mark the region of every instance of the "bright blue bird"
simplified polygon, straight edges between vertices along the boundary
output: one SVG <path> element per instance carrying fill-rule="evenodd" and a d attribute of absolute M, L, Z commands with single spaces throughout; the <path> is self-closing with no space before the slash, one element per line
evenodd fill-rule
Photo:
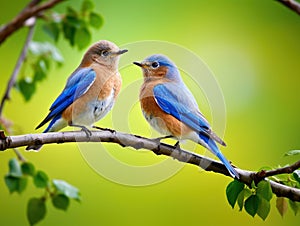
<path fill-rule="evenodd" d="M 90 47 L 85 54 L 78 68 L 72 73 L 68 79 L 64 89 L 51 106 L 50 111 L 43 121 L 35 128 L 37 129 L 50 121 L 49 125 L 44 131 L 44 133 L 58 131 L 66 126 L 81 127 L 86 133 L 88 137 L 91 133 L 85 126 L 91 126 L 105 116 L 112 108 L 119 93 L 122 82 L 118 67 L 120 55 L 128 51 L 126 50 L 121 50 L 113 43 L 106 40 L 101 40 Z M 29 150 L 31 149 L 38 150 L 41 148 L 41 144 L 32 144 L 25 149 Z"/>
<path fill-rule="evenodd" d="M 140 90 L 140 102 L 143 115 L 153 128 L 162 134 L 169 136 L 173 136 L 179 139 L 189 139 L 205 147 L 218 157 L 225 166 L 232 177 L 239 178 L 239 174 L 237 172 L 231 165 L 221 152 L 216 143 L 226 146 L 224 141 L 213 132 L 209 124 L 200 111 L 194 97 L 184 83 L 176 66 L 173 62 L 164 55 L 157 54 L 148 57 L 140 63 L 135 61 L 134 63 L 142 68 L 144 78 L 144 82 Z"/>

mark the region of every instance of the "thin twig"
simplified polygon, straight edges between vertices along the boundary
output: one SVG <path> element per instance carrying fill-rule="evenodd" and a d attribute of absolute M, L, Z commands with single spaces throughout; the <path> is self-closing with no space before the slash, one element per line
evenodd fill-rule
<path fill-rule="evenodd" d="M 19 73 L 21 66 L 24 61 L 26 57 L 29 44 L 31 41 L 33 36 L 35 24 L 36 24 L 35 18 L 30 18 L 31 22 L 29 28 L 29 29 L 23 48 L 17 61 L 15 67 L 7 85 L 6 90 L 1 100 L 0 107 L 0 118 L 1 118 L 3 111 L 5 101 L 10 99 L 10 92 L 13 86 L 15 85 L 17 77 Z"/>
<path fill-rule="evenodd" d="M 44 11 L 53 7 L 64 0 L 53 0 L 46 2 L 42 4 L 37 4 L 41 1 L 39 0 L 33 0 L 15 17 L 12 21 L 0 28 L 0 44 L 2 44 L 6 39 L 6 38 L 19 29 L 24 26 L 24 22 L 28 19 L 32 17 L 36 17 L 41 13 Z"/>
<path fill-rule="evenodd" d="M 14 151 L 17 156 L 18 160 L 22 162 L 26 162 L 26 159 L 25 158 L 17 148 L 13 148 Z"/>
<path fill-rule="evenodd" d="M 299 14 L 300 14 L 300 3 L 294 0 L 275 0 L 281 3 L 295 12 Z"/>
<path fill-rule="evenodd" d="M 269 171 L 264 170 L 260 171 L 256 174 L 256 176 L 259 181 L 264 179 L 264 178 L 281 174 L 289 174 L 300 168 L 300 160 L 296 162 L 295 163 L 288 166 L 287 166 L 280 168 L 272 170 L 267 170 Z"/>
<path fill-rule="evenodd" d="M 202 167 L 203 169 L 228 176 L 230 176 L 226 168 L 222 163 L 200 155 L 166 144 L 158 142 L 154 138 L 154 140 L 130 134 L 119 132 L 112 130 L 105 130 L 101 131 L 92 131 L 91 137 L 87 137 L 85 132 L 81 131 L 65 132 L 58 132 L 38 134 L 31 134 L 16 136 L 10 136 L 6 137 L 3 133 L 0 133 L 0 150 L 4 150 L 23 146 L 55 143 L 78 142 L 106 142 L 119 144 L 123 147 L 132 147 L 136 149 L 146 149 L 151 151 L 158 155 L 163 155 L 170 156 L 179 161 Z M 266 179 L 270 182 L 273 193 L 281 197 L 286 197 L 294 201 L 300 201 L 300 189 L 295 188 L 284 185 L 277 182 Z M 236 168 L 236 170 L 240 176 L 240 181 L 250 186 L 257 172 L 249 171 Z"/>

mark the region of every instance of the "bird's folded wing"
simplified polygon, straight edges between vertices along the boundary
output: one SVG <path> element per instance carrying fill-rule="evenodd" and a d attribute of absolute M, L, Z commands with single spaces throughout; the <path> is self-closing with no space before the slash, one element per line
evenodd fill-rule
<path fill-rule="evenodd" d="M 217 136 L 211 129 L 209 124 L 199 110 L 195 100 L 191 93 L 187 89 L 185 86 L 178 86 L 177 84 L 169 83 L 162 83 L 164 84 L 159 84 L 154 87 L 153 90 L 155 100 L 160 108 L 165 112 L 173 116 L 179 120 L 187 125 L 201 135 L 205 135 L 211 138 L 220 144 L 225 145 L 224 141 Z"/>
<path fill-rule="evenodd" d="M 46 123 L 51 119 L 61 113 L 71 104 L 77 99 L 88 91 L 88 90 L 94 82 L 96 78 L 96 74 L 94 70 L 91 68 L 84 68 L 80 69 L 77 69 L 71 76 L 68 80 L 66 85 L 64 89 L 51 106 L 49 114 L 47 116 L 37 127 L 38 128 L 42 126 Z"/>

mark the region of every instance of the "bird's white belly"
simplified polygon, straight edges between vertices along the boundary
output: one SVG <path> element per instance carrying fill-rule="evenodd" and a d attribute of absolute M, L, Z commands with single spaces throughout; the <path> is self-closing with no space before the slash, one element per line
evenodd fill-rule
<path fill-rule="evenodd" d="M 112 108 L 114 104 L 114 89 L 107 98 L 102 100 L 98 100 L 98 99 L 90 101 L 87 105 L 87 111 L 84 112 L 79 115 L 75 118 L 72 119 L 73 124 L 89 126 L 91 126 L 96 122 L 103 118 Z"/>
<path fill-rule="evenodd" d="M 164 135 L 172 135 L 165 125 L 165 121 L 164 123 L 163 119 L 146 114 L 144 111 L 142 111 L 145 118 L 150 125 L 157 131 L 161 134 Z"/>

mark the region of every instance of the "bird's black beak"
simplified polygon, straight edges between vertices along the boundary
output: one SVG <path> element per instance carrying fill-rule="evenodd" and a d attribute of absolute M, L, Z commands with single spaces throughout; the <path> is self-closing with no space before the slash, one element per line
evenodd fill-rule
<path fill-rule="evenodd" d="M 115 53 L 118 55 L 120 55 L 125 53 L 129 51 L 126 49 L 122 49 L 124 50 L 119 50 L 119 51 Z"/>
<path fill-rule="evenodd" d="M 138 62 L 134 62 L 132 63 L 140 67 L 142 67 L 144 66 L 140 63 Z"/>

